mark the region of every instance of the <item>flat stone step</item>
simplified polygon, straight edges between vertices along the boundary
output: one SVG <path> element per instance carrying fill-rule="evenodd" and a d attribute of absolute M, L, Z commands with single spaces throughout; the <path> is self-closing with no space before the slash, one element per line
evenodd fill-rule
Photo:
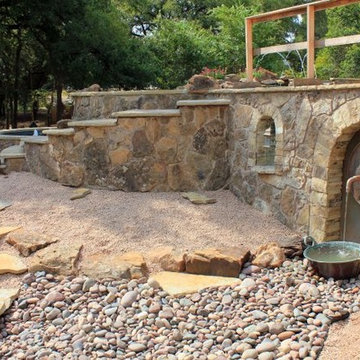
<path fill-rule="evenodd" d="M 146 109 L 148 110 L 141 109 L 137 109 L 135 110 L 130 110 L 126 111 L 116 112 L 111 115 L 112 117 L 121 118 L 129 118 L 150 117 L 178 117 L 182 116 L 180 110 L 174 109 Z"/>
<path fill-rule="evenodd" d="M 23 146 L 19 145 L 14 145 L 7 148 L 6 148 L 0 152 L 0 158 L 5 159 L 10 159 L 25 158 L 25 154 Z"/>
<path fill-rule="evenodd" d="M 48 137 L 46 136 L 33 136 L 35 137 L 30 137 L 24 138 L 21 140 L 25 143 L 37 144 L 41 145 L 48 144 Z"/>
<path fill-rule="evenodd" d="M 107 127 L 116 126 L 117 124 L 117 119 L 96 119 L 92 120 L 88 120 L 70 121 L 68 122 L 68 126 L 75 127 Z"/>
<path fill-rule="evenodd" d="M 7 166 L 4 164 L 0 164 L 0 170 L 6 169 Z"/>
<path fill-rule="evenodd" d="M 74 128 L 67 128 L 63 129 L 55 129 L 45 130 L 44 129 L 43 134 L 50 136 L 71 136 L 75 134 L 75 132 Z"/>
<path fill-rule="evenodd" d="M 181 100 L 177 102 L 177 107 L 186 106 L 226 106 L 230 104 L 232 100 L 226 99 L 204 99 L 202 100 Z"/>

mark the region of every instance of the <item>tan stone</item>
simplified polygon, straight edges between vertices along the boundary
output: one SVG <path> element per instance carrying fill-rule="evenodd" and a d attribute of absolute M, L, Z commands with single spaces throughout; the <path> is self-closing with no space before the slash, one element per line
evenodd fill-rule
<path fill-rule="evenodd" d="M 122 254 L 96 254 L 85 258 L 80 265 L 80 272 L 87 276 L 98 279 L 108 278 L 117 279 L 138 279 L 147 275 L 147 270 L 146 264 L 144 258 L 140 253 L 133 252 Z"/>
<path fill-rule="evenodd" d="M 33 272 L 38 271 L 46 271 L 52 273 L 64 275 L 73 275 L 77 273 L 77 264 L 80 254 L 82 248 L 82 244 L 73 243 L 67 244 L 57 243 L 49 246 L 40 250 L 31 258 L 30 262 L 29 271 Z"/>
<path fill-rule="evenodd" d="M 19 274 L 23 273 L 27 271 L 27 267 L 25 263 L 19 258 L 15 256 L 3 253 L 1 253 L 0 256 L 0 274 L 8 273 Z"/>
<path fill-rule="evenodd" d="M 78 199 L 83 198 L 92 192 L 90 190 L 86 188 L 78 188 L 73 191 L 73 195 L 71 196 L 70 200 L 74 200 Z"/>
<path fill-rule="evenodd" d="M 130 154 L 131 154 L 129 150 L 125 148 L 120 148 L 113 151 L 111 151 L 109 155 L 112 165 L 120 165 L 125 163 L 129 160 Z"/>
<path fill-rule="evenodd" d="M 161 160 L 166 160 L 164 161 L 172 162 L 175 160 L 177 152 L 177 141 L 173 138 L 163 137 L 155 144 L 155 148 L 157 153 Z"/>
<path fill-rule="evenodd" d="M 255 255 L 255 259 L 251 262 L 255 265 L 262 267 L 266 267 L 275 268 L 281 266 L 285 260 L 285 256 L 284 251 L 277 243 L 272 242 L 272 243 L 262 245 L 256 250 Z"/>
<path fill-rule="evenodd" d="M 223 286 L 231 286 L 238 285 L 242 282 L 238 278 L 198 275 L 189 274 L 172 272 L 159 272 L 151 276 L 151 280 L 155 281 L 159 284 L 162 289 L 172 296 L 180 296 L 192 293 L 198 292 L 206 288 L 211 288 Z"/>
<path fill-rule="evenodd" d="M 4 227 L 0 227 L 0 238 L 10 233 L 11 232 L 15 231 L 22 228 L 20 227 L 22 226 L 2 226 Z"/>
<path fill-rule="evenodd" d="M 20 290 L 20 288 L 10 288 L 8 289 L 0 289 L 0 315 L 2 315 L 11 305 L 14 300 L 18 297 Z"/>
<path fill-rule="evenodd" d="M 198 193 L 192 192 L 186 192 L 188 193 L 183 193 L 181 194 L 183 198 L 187 199 L 193 203 L 198 205 L 207 204 L 211 204 L 216 203 L 217 200 L 214 198 L 209 198 L 206 196 Z"/>
<path fill-rule="evenodd" d="M 22 255 L 26 257 L 32 253 L 53 243 L 58 241 L 54 239 L 36 232 L 32 232 L 21 230 L 13 232 L 9 235 L 6 241 L 11 245 L 13 245 L 20 253 Z"/>
<path fill-rule="evenodd" d="M 212 248 L 197 251 L 185 255 L 185 262 L 186 272 L 195 274 L 212 275 L 221 276 L 238 277 L 243 265 L 250 257 L 250 251 L 246 248 L 234 248 L 222 249 L 221 250 Z"/>
<path fill-rule="evenodd" d="M 98 127 L 89 127 L 86 129 L 88 134 L 92 137 L 96 139 L 99 138 L 103 138 L 104 136 L 104 128 Z"/>
<path fill-rule="evenodd" d="M 185 254 L 181 251 L 170 246 L 165 246 L 163 247 L 158 247 L 153 249 L 147 253 L 147 257 L 148 257 L 150 261 L 156 264 L 159 264 L 164 271 L 182 272 L 185 271 L 185 263 L 184 258 Z"/>

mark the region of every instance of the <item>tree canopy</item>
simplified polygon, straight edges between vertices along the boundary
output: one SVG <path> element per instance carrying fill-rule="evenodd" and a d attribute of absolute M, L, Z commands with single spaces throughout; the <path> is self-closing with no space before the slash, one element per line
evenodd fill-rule
<path fill-rule="evenodd" d="M 35 1 L 21 0 L 0 0 L 0 105 L 0 118 L 5 116 L 14 128 L 19 107 L 25 109 L 35 90 L 48 89 L 58 92 L 58 118 L 61 118 L 61 92 L 63 88 L 81 89 L 97 82 L 104 88 L 140 89 L 149 87 L 172 88 L 185 84 L 186 80 L 206 67 L 222 69 L 229 73 L 238 73 L 245 70 L 245 32 L 244 21 L 246 17 L 258 13 L 309 2 L 309 0 L 222 0 L 39 0 Z M 317 75 L 324 78 L 331 76 L 348 77 L 360 76 L 360 45 L 341 46 L 317 51 L 316 65 Z M 306 17 L 299 16 L 255 25 L 254 31 L 254 47 L 305 40 L 306 36 Z M 317 27 L 316 38 L 343 36 L 357 33 L 360 26 L 360 5 L 353 5 L 316 13 Z M 287 54 L 275 54 L 257 57 L 254 64 L 279 73 L 289 72 L 294 76 L 299 76 L 305 72 L 304 68 L 306 52 L 301 51 Z"/>

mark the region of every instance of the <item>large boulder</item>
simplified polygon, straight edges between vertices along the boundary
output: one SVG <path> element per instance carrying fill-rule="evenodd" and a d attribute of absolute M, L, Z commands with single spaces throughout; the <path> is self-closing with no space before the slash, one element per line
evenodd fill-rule
<path fill-rule="evenodd" d="M 82 244 L 74 243 L 69 244 L 65 244 L 57 243 L 49 246 L 40 250 L 31 258 L 30 262 L 29 271 L 33 272 L 38 271 L 45 271 L 56 274 L 67 275 L 75 275 L 77 272 L 77 264 L 80 254 L 82 248 Z"/>
<path fill-rule="evenodd" d="M 53 243 L 58 241 L 57 239 L 51 238 L 45 235 L 40 234 L 36 232 L 31 232 L 23 230 L 21 230 L 10 233 L 6 241 L 11 245 L 15 247 L 20 253 L 22 255 L 26 257 L 32 253 Z"/>
<path fill-rule="evenodd" d="M 206 93 L 209 89 L 214 88 L 218 88 L 218 84 L 217 83 L 213 78 L 203 75 L 194 75 L 194 76 L 190 78 L 186 86 L 185 86 L 188 91 L 192 93 Z"/>
<path fill-rule="evenodd" d="M 222 250 L 211 248 L 202 250 L 198 250 L 185 255 L 185 262 L 186 272 L 196 274 L 211 275 L 220 276 L 237 277 L 239 274 L 245 262 L 249 259 L 250 255 L 249 249 L 243 247 L 237 248 L 229 248 Z"/>
<path fill-rule="evenodd" d="M 262 245 L 256 250 L 254 259 L 251 263 L 260 267 L 264 267 L 275 268 L 281 266 L 285 259 L 285 254 L 283 250 L 277 243 L 273 242 L 271 243 Z"/>
<path fill-rule="evenodd" d="M 122 254 L 97 254 L 86 257 L 82 262 L 80 266 L 80 273 L 92 278 L 99 279 L 107 278 L 112 279 L 138 279 L 147 275 L 147 267 L 144 258 L 140 253 L 133 252 Z"/>
<path fill-rule="evenodd" d="M 146 255 L 150 261 L 154 264 L 158 264 L 164 271 L 181 272 L 185 271 L 185 263 L 184 256 L 185 258 L 185 253 L 173 247 L 168 246 L 161 247 L 155 248 L 150 251 Z"/>

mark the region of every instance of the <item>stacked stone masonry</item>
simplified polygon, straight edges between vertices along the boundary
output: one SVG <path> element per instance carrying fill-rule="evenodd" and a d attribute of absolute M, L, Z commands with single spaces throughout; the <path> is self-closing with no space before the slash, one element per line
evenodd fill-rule
<path fill-rule="evenodd" d="M 174 191 L 208 189 L 213 190 L 228 185 L 239 198 L 266 213 L 271 214 L 290 227 L 301 232 L 309 231 L 318 241 L 339 239 L 340 235 L 343 177 L 342 172 L 343 162 L 347 146 L 355 133 L 360 130 L 360 85 L 311 86 L 313 87 L 228 90 L 214 90 L 200 96 L 186 93 L 182 90 L 170 92 L 142 92 L 78 93 L 74 95 L 75 105 L 74 120 L 109 118 L 113 112 L 135 109 L 174 109 L 178 100 L 227 99 L 231 105 L 210 105 L 180 106 L 180 115 L 124 117 L 117 115 L 116 126 L 92 127 L 74 127 L 76 133 L 71 136 L 49 136 L 49 145 L 25 144 L 28 166 L 35 173 L 71 186 L 90 185 L 132 191 Z M 275 124 L 275 160 L 273 166 L 258 166 L 256 162 L 258 123 L 265 118 L 272 118 Z"/>

